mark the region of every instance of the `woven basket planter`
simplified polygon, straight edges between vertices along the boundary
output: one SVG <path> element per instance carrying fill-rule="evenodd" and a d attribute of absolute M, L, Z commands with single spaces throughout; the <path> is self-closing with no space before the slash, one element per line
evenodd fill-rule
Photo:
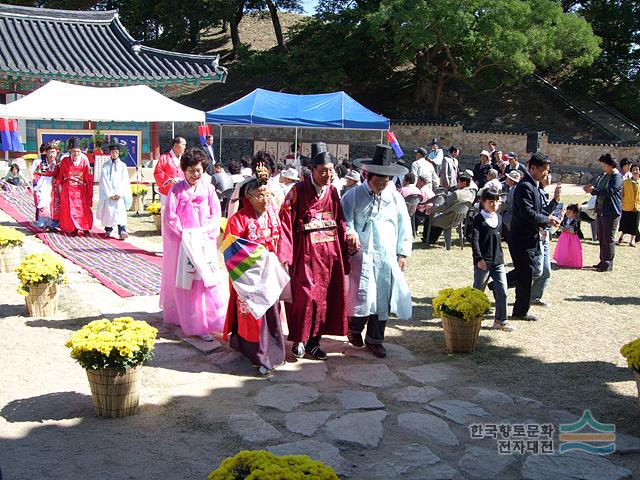
<path fill-rule="evenodd" d="M 132 202 L 130 210 L 136 213 L 138 213 L 143 210 L 143 204 L 144 196 L 142 195 L 136 195 L 132 197 Z"/>
<path fill-rule="evenodd" d="M 636 383 L 638 391 L 638 407 L 640 410 L 640 373 L 636 372 L 638 371 L 633 370 L 634 376 Z"/>
<path fill-rule="evenodd" d="M 157 231 L 160 232 L 161 230 L 162 220 L 162 216 L 159 214 L 156 214 L 152 215 Z"/>
<path fill-rule="evenodd" d="M 443 314 L 442 317 L 442 322 L 446 347 L 449 353 L 472 353 L 475 349 L 476 341 L 478 337 L 482 321 L 482 317 L 469 321 Z"/>
<path fill-rule="evenodd" d="M 29 292 L 25 298 L 25 302 L 28 315 L 32 317 L 47 317 L 56 315 L 58 304 L 58 293 L 57 284 L 52 283 L 50 284 L 41 284 L 29 287 Z"/>
<path fill-rule="evenodd" d="M 109 417 L 115 418 L 129 416 L 135 414 L 139 403 L 140 373 L 142 369 L 142 365 L 138 365 L 123 371 L 109 368 L 93 370 L 87 369 L 86 371 L 92 395 L 93 403 L 95 411 L 98 416 Z"/>
<path fill-rule="evenodd" d="M 0 272 L 4 273 L 11 272 L 15 271 L 16 267 L 20 265 L 21 259 L 21 247 L 17 246 L 10 246 L 8 247 L 0 247 Z"/>

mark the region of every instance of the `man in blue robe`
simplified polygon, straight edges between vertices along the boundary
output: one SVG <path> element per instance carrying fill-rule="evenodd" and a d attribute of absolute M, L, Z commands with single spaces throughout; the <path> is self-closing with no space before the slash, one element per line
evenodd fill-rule
<path fill-rule="evenodd" d="M 376 357 L 382 358 L 387 355 L 383 345 L 386 323 L 391 313 L 402 319 L 409 319 L 412 315 L 411 294 L 403 273 L 407 258 L 411 253 L 413 236 L 411 223 L 404 199 L 389 180 L 395 176 L 408 174 L 406 167 L 390 162 L 391 147 L 379 144 L 372 159 L 357 159 L 354 164 L 368 173 L 365 182 L 347 192 L 342 198 L 341 203 L 345 218 L 348 250 L 352 257 L 347 292 L 348 338 L 350 343 L 358 347 L 366 346 Z M 362 333 L 366 325 L 366 337 L 363 342 Z"/>

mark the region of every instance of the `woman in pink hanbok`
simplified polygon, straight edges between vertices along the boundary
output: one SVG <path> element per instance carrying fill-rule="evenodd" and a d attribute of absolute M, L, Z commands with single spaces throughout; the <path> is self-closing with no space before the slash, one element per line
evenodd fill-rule
<path fill-rule="evenodd" d="M 220 204 L 212 184 L 200 181 L 207 165 L 207 158 L 204 152 L 197 148 L 191 148 L 181 156 L 180 165 L 186 179 L 173 185 L 167 196 L 163 211 L 163 267 L 160 300 L 164 322 L 179 325 L 186 336 L 200 336 L 203 340 L 212 341 L 214 332 L 222 332 L 227 308 L 227 294 L 222 282 L 226 277 L 226 272 L 220 272 L 216 241 L 219 234 L 221 217 Z"/>

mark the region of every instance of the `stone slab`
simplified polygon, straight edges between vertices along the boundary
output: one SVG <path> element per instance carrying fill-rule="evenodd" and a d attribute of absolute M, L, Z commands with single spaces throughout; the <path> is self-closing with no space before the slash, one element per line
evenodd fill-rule
<path fill-rule="evenodd" d="M 616 453 L 623 455 L 633 453 L 640 453 L 640 439 L 634 436 L 622 433 L 616 432 L 616 438 L 615 442 L 616 446 Z"/>
<path fill-rule="evenodd" d="M 480 406 L 473 403 L 461 400 L 435 400 L 422 407 L 437 415 L 445 417 L 452 421 L 461 425 L 467 425 L 478 421 L 479 417 L 486 417 L 490 415 Z"/>
<path fill-rule="evenodd" d="M 406 348 L 396 344 L 384 342 L 387 353 L 386 361 L 392 361 L 397 360 L 403 362 L 411 362 L 415 361 L 415 356 Z M 350 345 L 344 349 L 344 355 L 351 357 L 364 359 L 365 360 L 374 360 L 375 358 L 369 350 L 365 348 L 358 348 Z"/>
<path fill-rule="evenodd" d="M 318 399 L 320 395 L 318 391 L 310 387 L 297 384 L 276 384 L 267 386 L 259 391 L 255 399 L 256 403 L 261 406 L 274 408 L 284 412 L 289 412 L 303 404 L 310 403 Z"/>
<path fill-rule="evenodd" d="M 436 383 L 449 379 L 450 377 L 459 373 L 459 370 L 452 366 L 446 363 L 434 363 L 432 364 L 427 364 L 400 370 L 401 373 L 416 381 L 423 384 Z"/>
<path fill-rule="evenodd" d="M 632 479 L 632 472 L 624 468 L 617 466 L 605 458 L 598 455 L 580 454 L 546 455 L 530 456 L 525 459 L 520 475 L 523 480 L 623 480 Z"/>
<path fill-rule="evenodd" d="M 516 457 L 509 455 L 499 455 L 496 449 L 483 448 L 475 446 L 467 449 L 459 461 L 459 468 L 473 478 L 484 479 L 503 478 L 506 471 L 517 463 Z"/>
<path fill-rule="evenodd" d="M 393 455 L 384 455 L 383 460 L 379 463 L 375 463 L 365 469 L 366 476 L 362 476 L 362 478 L 387 480 L 391 479 L 414 480 L 449 480 L 457 478 L 458 472 L 432 452 L 427 446 L 416 444 L 409 444 L 393 452 Z"/>
<path fill-rule="evenodd" d="M 333 411 L 319 411 L 301 412 L 291 412 L 286 415 L 285 422 L 286 427 L 289 431 L 306 436 L 312 436 L 331 416 L 336 413 Z"/>
<path fill-rule="evenodd" d="M 527 397 L 521 396 L 512 396 L 512 398 L 515 404 L 524 406 L 528 408 L 541 408 L 544 406 L 542 402 Z"/>
<path fill-rule="evenodd" d="M 426 403 L 435 398 L 442 395 L 441 391 L 434 387 L 428 386 L 423 387 L 409 386 L 399 390 L 393 394 L 394 401 L 399 402 L 422 403 Z"/>
<path fill-rule="evenodd" d="M 442 446 L 453 447 L 458 446 L 459 442 L 455 435 L 449 426 L 447 422 L 433 415 L 417 413 L 406 413 L 398 415 L 398 424 L 403 431 L 411 433 L 417 437 L 429 440 L 431 442 Z"/>
<path fill-rule="evenodd" d="M 321 383 L 326 379 L 328 371 L 326 362 L 320 362 L 302 359 L 294 363 L 289 363 L 277 368 L 274 374 L 269 377 L 269 382 L 311 383 Z"/>
<path fill-rule="evenodd" d="M 307 455 L 313 459 L 319 461 L 328 466 L 332 467 L 338 475 L 342 475 L 347 474 L 348 468 L 345 459 L 341 456 L 338 448 L 328 443 L 322 442 L 315 440 L 304 440 L 294 442 L 281 444 L 268 447 L 266 449 L 277 455 Z"/>
<path fill-rule="evenodd" d="M 471 399 L 472 401 L 486 405 L 492 405 L 500 407 L 513 407 L 514 403 L 513 399 L 505 393 L 494 390 L 483 388 L 477 388 L 473 387 L 469 389 L 473 392 Z"/>
<path fill-rule="evenodd" d="M 324 428 L 325 433 L 334 441 L 354 445 L 361 447 L 377 447 L 383 436 L 383 426 L 382 422 L 388 413 L 378 410 L 376 411 L 357 413 L 351 413 L 337 419 L 329 421 Z"/>
<path fill-rule="evenodd" d="M 399 379 L 395 373 L 385 364 L 354 364 L 352 365 L 345 365 L 337 367 L 333 374 L 334 377 L 344 380 L 348 382 L 370 387 L 388 387 L 398 383 Z"/>
<path fill-rule="evenodd" d="M 261 443 L 279 439 L 282 435 L 278 430 L 264 420 L 256 412 L 248 412 L 240 414 L 229 415 L 228 422 L 230 429 L 241 437 L 246 441 L 252 443 Z"/>
<path fill-rule="evenodd" d="M 180 336 L 181 340 L 194 347 L 203 353 L 207 354 L 215 351 L 221 348 L 222 344 L 218 340 L 214 339 L 213 341 L 205 341 L 198 337 L 192 337 Z"/>
<path fill-rule="evenodd" d="M 385 405 L 380 401 L 374 393 L 365 391 L 343 390 L 337 394 L 337 398 L 345 409 L 379 409 L 384 408 Z"/>

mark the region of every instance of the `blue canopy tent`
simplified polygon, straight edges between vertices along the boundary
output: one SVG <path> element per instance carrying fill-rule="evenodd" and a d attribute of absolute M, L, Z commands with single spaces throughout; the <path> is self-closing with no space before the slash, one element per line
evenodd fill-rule
<path fill-rule="evenodd" d="M 206 112 L 206 122 L 221 125 L 234 125 L 287 127 L 296 128 L 296 148 L 298 143 L 298 128 L 347 129 L 389 131 L 390 123 L 388 118 L 370 111 L 343 92 L 308 95 L 300 95 L 276 92 L 263 89 L 257 89 L 247 95 L 225 106 Z"/>

